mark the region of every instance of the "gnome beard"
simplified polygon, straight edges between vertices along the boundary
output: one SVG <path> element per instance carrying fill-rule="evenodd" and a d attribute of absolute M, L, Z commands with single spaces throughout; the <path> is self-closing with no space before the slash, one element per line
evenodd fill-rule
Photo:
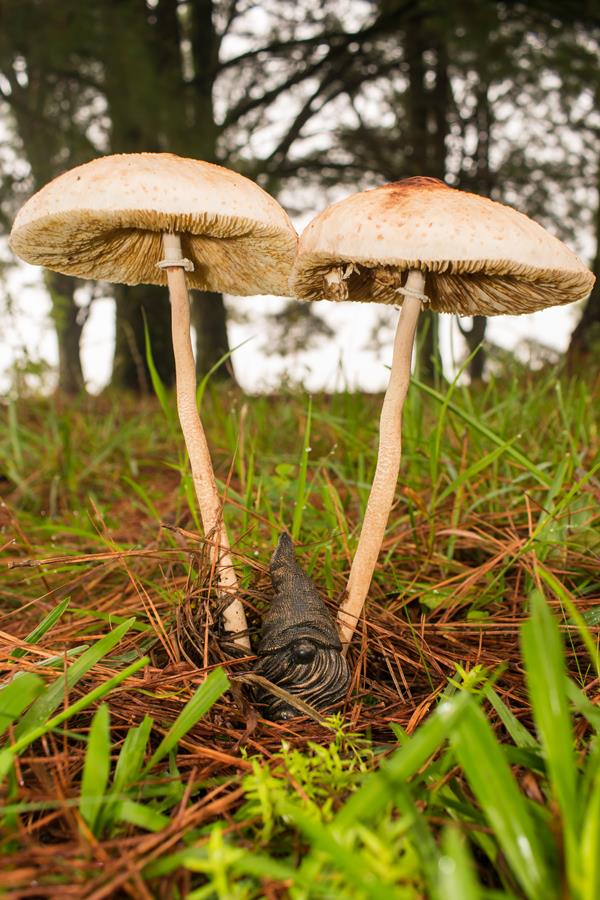
<path fill-rule="evenodd" d="M 350 681 L 350 675 L 345 658 L 341 655 L 342 646 L 333 621 L 315 586 L 296 563 L 291 538 L 283 533 L 271 560 L 270 570 L 275 596 L 263 621 L 261 639 L 257 651 L 258 659 L 255 672 L 317 709 L 327 709 L 333 712 L 345 695 Z M 285 720 L 301 714 L 293 705 L 262 688 L 256 691 L 256 701 L 265 716 L 274 720 Z"/>

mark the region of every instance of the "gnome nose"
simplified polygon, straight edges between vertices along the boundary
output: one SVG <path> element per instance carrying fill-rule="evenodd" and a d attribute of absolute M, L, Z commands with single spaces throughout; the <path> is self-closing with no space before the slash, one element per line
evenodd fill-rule
<path fill-rule="evenodd" d="M 311 641 L 305 639 L 297 642 L 292 651 L 293 659 L 295 663 L 309 663 L 314 659 L 317 652 L 317 646 Z"/>

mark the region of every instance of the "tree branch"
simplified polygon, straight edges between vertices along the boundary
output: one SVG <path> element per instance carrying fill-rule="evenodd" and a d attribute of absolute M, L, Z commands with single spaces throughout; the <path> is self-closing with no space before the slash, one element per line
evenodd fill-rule
<path fill-rule="evenodd" d="M 264 54 L 275 56 L 279 54 L 287 56 L 290 50 L 317 44 L 329 44 L 331 49 L 338 42 L 343 49 L 352 43 L 361 44 L 365 41 L 378 36 L 382 33 L 386 36 L 395 28 L 401 25 L 407 13 L 418 11 L 419 5 L 418 0 L 408 0 L 403 5 L 390 12 L 381 14 L 370 25 L 353 32 L 339 31 L 319 32 L 309 37 L 274 41 L 264 46 L 247 51 L 234 58 L 220 62 L 219 72 L 250 60 Z"/>
<path fill-rule="evenodd" d="M 246 98 L 228 112 L 221 126 L 221 130 L 225 130 L 253 110 L 270 104 L 283 92 L 311 77 L 328 65 L 333 63 L 342 56 L 347 59 L 348 49 L 351 44 L 363 42 L 380 34 L 389 36 L 390 32 L 404 24 L 407 13 L 416 12 L 411 18 L 413 22 L 429 15 L 420 12 L 418 3 L 414 0 L 410 0 L 390 13 L 382 14 L 370 26 L 358 31 L 346 33 L 336 32 L 330 34 L 329 49 L 324 57 L 303 69 L 296 72 L 285 81 L 263 93 L 260 97 Z M 325 35 L 321 34 L 300 41 L 278 42 L 241 55 L 234 60 L 236 64 L 263 52 L 273 52 L 271 48 L 279 46 L 289 52 L 290 47 L 300 44 L 305 45 L 321 45 L 327 42 Z"/>

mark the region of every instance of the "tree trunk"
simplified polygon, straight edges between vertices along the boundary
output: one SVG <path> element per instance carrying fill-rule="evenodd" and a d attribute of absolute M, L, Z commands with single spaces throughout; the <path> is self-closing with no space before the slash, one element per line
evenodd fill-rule
<path fill-rule="evenodd" d="M 406 34 L 405 43 L 405 53 L 408 66 L 409 80 L 407 90 L 407 107 L 409 126 L 406 154 L 408 170 L 406 175 L 435 175 L 434 171 L 429 171 L 429 155 L 428 111 L 429 99 L 426 84 L 426 71 L 425 54 L 430 43 L 426 38 L 422 21 L 419 17 L 415 16 Z"/>
<path fill-rule="evenodd" d="M 115 285 L 116 311 L 116 337 L 112 381 L 112 385 L 140 393 L 150 393 L 152 388 L 145 347 L 144 312 L 146 320 L 154 364 L 163 383 L 170 387 L 174 381 L 174 359 L 171 339 L 170 310 L 167 289 L 163 287 L 146 285 L 134 286 Z"/>
<path fill-rule="evenodd" d="M 462 326 L 459 319 L 457 318 L 459 329 L 467 344 L 469 355 L 474 352 L 479 345 L 483 342 L 487 325 L 487 317 L 483 316 L 473 316 L 471 328 L 467 329 Z M 482 381 L 487 358 L 484 347 L 482 345 L 479 350 L 470 362 L 468 369 L 471 383 Z"/>
<path fill-rule="evenodd" d="M 475 173 L 473 189 L 478 193 L 491 197 L 494 185 L 490 164 L 490 135 L 492 123 L 492 113 L 489 100 L 489 86 L 487 72 L 487 60 L 480 59 L 480 79 L 475 92 L 477 103 L 474 115 L 477 134 L 477 144 L 474 155 Z M 459 328 L 467 344 L 469 356 L 479 347 L 478 351 L 469 364 L 468 371 L 471 383 L 482 381 L 487 361 L 487 356 L 483 342 L 487 328 L 487 316 L 473 316 L 471 329 L 464 329 L 457 317 Z"/>
<path fill-rule="evenodd" d="M 408 167 L 407 175 L 433 176 L 443 179 L 445 175 L 445 145 L 449 91 L 446 48 L 442 35 L 432 32 L 430 23 L 423 19 L 419 8 L 411 20 L 405 36 L 405 51 L 409 77 L 407 92 L 407 107 L 409 127 L 406 155 Z M 439 315 L 427 311 L 420 318 L 417 335 L 417 344 L 420 350 L 417 362 L 420 377 L 426 382 L 435 383 L 443 373 L 439 342 Z M 434 68 L 435 81 L 433 89 L 427 87 L 428 66 L 425 57 L 426 52 L 431 49 L 435 50 L 436 60 Z"/>
<path fill-rule="evenodd" d="M 218 162 L 217 149 L 218 127 L 215 120 L 213 100 L 213 88 L 219 60 L 219 38 L 214 25 L 214 0 L 198 0 L 190 6 L 189 32 L 194 70 L 194 76 L 190 87 L 192 92 L 194 116 L 197 124 L 193 138 L 195 156 L 209 162 Z M 192 296 L 192 322 L 196 331 L 196 368 L 198 377 L 202 378 L 222 356 L 230 351 L 227 329 L 227 315 L 222 294 L 200 291 L 195 291 Z M 214 373 L 213 378 L 222 381 L 235 380 L 231 361 L 227 360 Z"/>
<path fill-rule="evenodd" d="M 226 312 L 222 294 L 196 291 L 193 293 L 192 310 L 192 320 L 196 333 L 196 370 L 199 378 L 203 377 L 230 350 L 226 324 Z M 236 380 L 230 357 L 217 369 L 211 377 L 220 381 Z"/>
<path fill-rule="evenodd" d="M 40 71 L 27 63 L 28 76 L 27 85 L 22 85 L 15 77 L 14 70 L 8 69 L 8 79 L 10 86 L 10 106 L 25 156 L 30 164 L 35 190 L 57 175 L 53 157 L 58 143 L 63 154 L 66 148 L 73 165 L 80 161 L 69 147 L 65 148 L 65 140 L 60 131 L 62 122 L 58 121 L 51 136 L 40 126 L 39 111 L 44 110 L 55 89 L 52 80 L 40 76 Z M 58 390 L 74 395 L 85 389 L 80 356 L 80 341 L 83 325 L 79 310 L 74 301 L 76 282 L 73 278 L 45 269 L 43 278 L 51 301 L 51 317 L 55 328 L 58 345 L 59 367 Z"/>
<path fill-rule="evenodd" d="M 74 300 L 76 281 L 72 278 L 46 269 L 45 274 L 45 283 L 52 302 L 51 316 L 55 327 L 58 343 L 59 371 L 58 389 L 66 394 L 75 395 L 84 389 L 84 381 L 80 358 L 80 341 L 83 325 L 79 318 L 80 311 Z"/>
<path fill-rule="evenodd" d="M 580 320 L 572 334 L 567 353 L 568 370 L 572 374 L 580 372 L 590 363 L 596 363 L 600 355 L 600 266 L 594 268 L 597 280 L 593 290 L 587 302 Z"/>
<path fill-rule="evenodd" d="M 134 0 L 121 0 L 108 20 L 107 53 L 116 55 L 107 68 L 106 90 L 112 126 L 111 147 L 112 152 L 137 152 L 145 150 L 168 150 L 208 161 L 215 161 L 218 129 L 214 119 L 212 91 L 218 59 L 218 36 L 214 28 L 212 0 L 199 0 L 189 5 L 180 21 L 177 0 L 162 0 L 149 18 L 147 5 Z M 132 288 L 120 286 L 116 291 L 117 307 L 116 342 L 112 383 L 121 387 L 144 392 L 151 387 L 145 356 L 144 327 L 141 310 L 144 305 L 154 361 L 162 379 L 168 386 L 175 381 L 167 289 L 143 286 Z M 226 311 L 220 295 L 208 295 L 209 301 L 193 300 L 192 319 L 197 331 L 197 361 L 199 375 L 203 375 L 229 349 L 226 326 Z M 193 80 L 183 81 L 181 43 L 189 40 L 194 69 Z M 125 49 L 128 44 L 135 50 L 141 77 L 131 80 L 127 76 L 131 62 Z M 146 114 L 150 91 L 154 94 L 151 117 L 137 115 L 136 110 Z M 230 378 L 229 367 L 222 366 L 215 377 Z"/>
<path fill-rule="evenodd" d="M 425 309 L 419 320 L 417 344 L 419 350 L 418 361 L 418 370 L 420 379 L 430 384 L 436 384 L 443 379 L 443 369 L 439 345 L 439 314 Z"/>
<path fill-rule="evenodd" d="M 596 363 L 600 352 L 600 168 L 599 166 L 597 190 L 598 200 L 595 223 L 596 241 L 596 254 L 593 265 L 593 270 L 596 277 L 596 282 L 583 311 L 582 316 L 572 334 L 567 352 L 567 363 L 568 371 L 572 374 L 583 370 L 588 363 Z"/>

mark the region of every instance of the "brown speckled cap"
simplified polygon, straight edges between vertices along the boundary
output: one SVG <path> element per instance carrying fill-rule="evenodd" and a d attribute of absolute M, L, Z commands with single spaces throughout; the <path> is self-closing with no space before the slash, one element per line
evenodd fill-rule
<path fill-rule="evenodd" d="M 288 293 L 288 281 L 298 238 L 283 208 L 254 182 L 223 167 L 170 154 L 143 153 L 105 156 L 66 172 L 42 188 L 21 208 L 12 228 L 10 244 L 16 254 L 27 261 L 73 276 L 129 284 L 166 284 L 166 273 L 156 266 L 163 257 L 162 232 L 180 233 L 184 255 L 194 263 L 194 271 L 186 275 L 189 287 L 241 295 Z"/>
<path fill-rule="evenodd" d="M 306 300 L 333 299 L 401 304 L 402 298 L 396 288 L 404 283 L 407 271 L 414 268 L 426 274 L 426 293 L 434 310 L 465 315 L 490 315 L 529 313 L 553 305 L 569 303 L 587 297 L 594 283 L 594 276 L 564 244 L 526 216 L 509 207 L 479 196 L 451 188 L 436 179 L 417 176 L 353 195 L 327 208 L 312 220 L 301 235 L 291 283 L 293 295 Z"/>

